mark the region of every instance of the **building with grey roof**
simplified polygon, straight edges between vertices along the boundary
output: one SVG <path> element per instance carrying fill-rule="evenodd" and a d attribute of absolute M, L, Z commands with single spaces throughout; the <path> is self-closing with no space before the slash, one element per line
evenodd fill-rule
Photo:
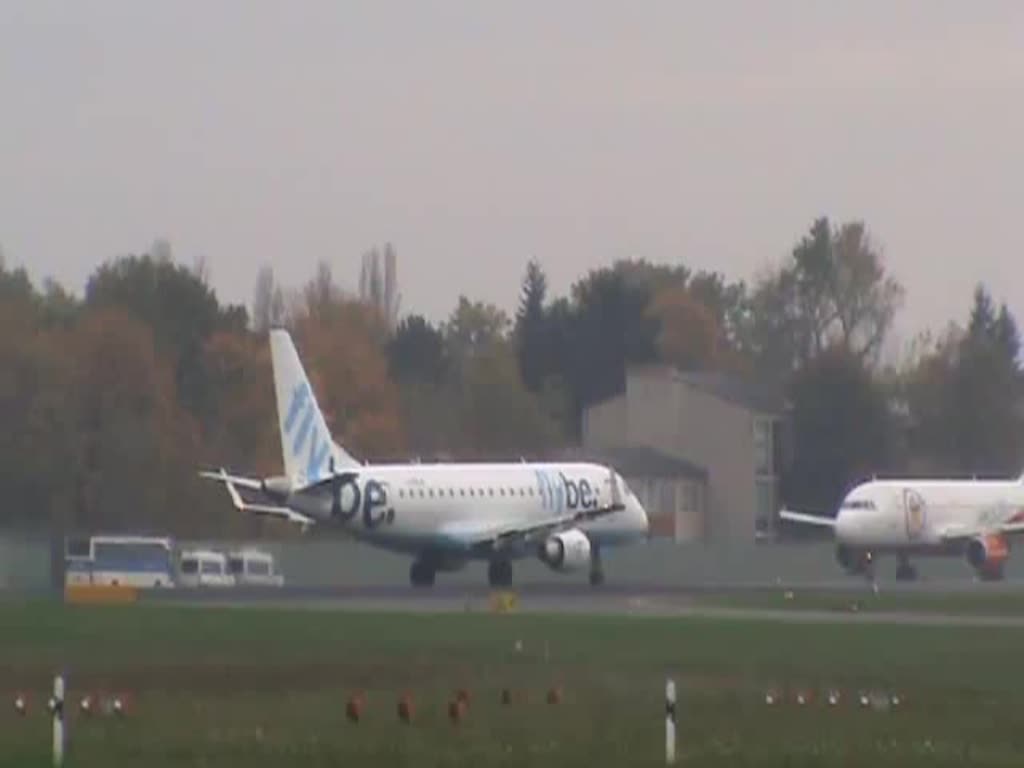
<path fill-rule="evenodd" d="M 653 534 L 669 536 L 678 541 L 751 541 L 773 528 L 778 505 L 779 478 L 784 454 L 782 437 L 787 405 L 781 394 L 766 386 L 730 374 L 680 371 L 666 365 L 633 366 L 627 371 L 625 392 L 584 409 L 582 453 L 615 464 L 642 501 L 651 516 Z"/>

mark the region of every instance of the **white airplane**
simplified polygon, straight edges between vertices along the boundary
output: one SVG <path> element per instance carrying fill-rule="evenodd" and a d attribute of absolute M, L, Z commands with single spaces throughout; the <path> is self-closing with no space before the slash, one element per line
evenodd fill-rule
<path fill-rule="evenodd" d="M 785 510 L 780 510 L 779 517 L 790 522 L 833 528 L 837 557 L 841 566 L 849 572 L 873 578 L 875 554 L 894 553 L 899 559 L 897 579 L 916 579 L 916 571 L 910 563 L 910 555 L 964 556 L 981 580 L 998 580 L 1003 578 L 1005 562 L 1009 555 L 1011 537 L 1024 532 L 1024 480 L 1024 476 L 1016 480 L 956 480 L 896 479 L 874 480 L 858 485 L 847 494 L 834 518 Z"/>
<path fill-rule="evenodd" d="M 360 464 L 333 440 L 288 332 L 274 329 L 269 334 L 285 475 L 260 479 L 230 475 L 225 470 L 200 472 L 200 476 L 224 483 L 237 510 L 293 521 L 305 527 L 315 524 L 336 524 L 356 538 L 382 548 L 414 555 L 409 580 L 416 586 L 432 586 L 437 572 L 459 570 L 472 560 L 486 560 L 490 585 L 507 586 L 512 580 L 512 560 L 535 555 L 554 571 L 567 572 L 589 567 L 591 584 L 602 584 L 601 549 L 647 538 L 648 520 L 641 503 L 614 469 L 591 463 L 519 463 Z M 251 503 L 243 499 L 238 489 L 261 492 L 272 504 Z"/>

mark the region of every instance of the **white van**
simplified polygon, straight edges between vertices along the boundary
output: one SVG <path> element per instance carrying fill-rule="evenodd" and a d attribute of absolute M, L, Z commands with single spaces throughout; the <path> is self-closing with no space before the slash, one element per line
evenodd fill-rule
<path fill-rule="evenodd" d="M 229 570 L 238 585 L 283 586 L 284 580 L 283 576 L 280 572 L 276 571 L 274 557 L 270 553 L 255 549 L 242 549 L 229 554 L 228 560 Z"/>
<path fill-rule="evenodd" d="M 222 553 L 210 550 L 187 550 L 182 552 L 179 561 L 179 585 L 185 587 L 227 587 L 235 585 L 235 578 L 229 571 L 227 557 Z"/>

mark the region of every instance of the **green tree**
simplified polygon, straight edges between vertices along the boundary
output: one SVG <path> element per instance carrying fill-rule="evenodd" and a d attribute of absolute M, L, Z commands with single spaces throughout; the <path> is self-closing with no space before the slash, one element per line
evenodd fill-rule
<path fill-rule="evenodd" d="M 421 315 L 411 315 L 404 318 L 398 325 L 394 334 L 387 344 L 387 352 L 390 376 L 397 382 L 419 381 L 432 386 L 440 385 L 446 374 L 448 364 L 443 334 Z"/>
<path fill-rule="evenodd" d="M 520 302 L 516 315 L 514 335 L 520 372 L 525 385 L 531 392 L 539 392 L 546 377 L 552 372 L 553 364 L 546 312 L 547 278 L 538 262 L 531 260 L 528 264 L 521 291 Z"/>
<path fill-rule="evenodd" d="M 759 368 L 782 380 L 827 348 L 838 344 L 870 364 L 874 363 L 904 297 L 904 289 L 886 270 L 880 251 L 872 242 L 863 223 L 858 221 L 848 222 L 833 230 L 827 218 L 819 218 L 793 249 L 790 259 L 782 266 L 769 272 L 757 282 L 738 331 L 741 346 Z"/>
<path fill-rule="evenodd" d="M 464 456 L 478 458 L 508 459 L 517 456 L 537 456 L 560 442 L 558 428 L 543 410 L 541 400 L 523 386 L 512 344 L 507 339 L 497 339 L 483 347 L 479 347 L 471 358 L 466 359 L 460 369 L 458 408 L 460 429 L 455 451 Z"/>
<path fill-rule="evenodd" d="M 783 476 L 782 496 L 788 505 L 803 509 L 834 512 L 852 484 L 872 474 L 888 470 L 892 460 L 893 422 L 886 396 L 863 360 L 844 346 L 837 345 L 824 350 L 797 373 L 791 392 L 793 407 L 792 421 L 794 454 L 792 464 Z"/>
<path fill-rule="evenodd" d="M 493 305 L 481 302 L 472 302 L 464 296 L 460 296 L 457 306 L 443 327 L 446 347 L 451 358 L 456 365 L 461 365 L 472 357 L 506 337 L 511 322 L 505 313 Z"/>
<path fill-rule="evenodd" d="M 403 425 L 410 450 L 420 457 L 446 454 L 450 450 L 457 426 L 449 362 L 443 334 L 421 315 L 411 315 L 401 320 L 387 346 L 388 365 L 391 378 L 398 386 Z"/>
<path fill-rule="evenodd" d="M 631 281 L 612 269 L 592 272 L 573 286 L 572 311 L 557 318 L 569 326 L 553 329 L 554 334 L 565 341 L 558 355 L 564 367 L 561 372 L 572 394 L 575 428 L 578 435 L 582 408 L 624 391 L 627 365 L 652 362 L 657 359 L 657 340 L 661 322 L 648 311 L 651 299 L 650 289 L 644 284 Z"/>
<path fill-rule="evenodd" d="M 1015 320 L 1005 305 L 996 310 L 990 294 L 980 285 L 976 291 L 967 332 L 960 345 L 959 354 L 953 375 L 953 401 L 948 416 L 955 430 L 955 440 L 960 468 L 973 473 L 1002 474 L 1020 472 L 1024 431 L 1021 409 L 1024 399 L 1021 372 L 1018 367 L 1020 340 Z"/>

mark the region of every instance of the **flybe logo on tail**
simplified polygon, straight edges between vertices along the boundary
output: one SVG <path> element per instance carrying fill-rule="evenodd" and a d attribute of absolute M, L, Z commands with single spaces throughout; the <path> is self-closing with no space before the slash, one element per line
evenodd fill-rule
<path fill-rule="evenodd" d="M 293 389 L 284 425 L 284 436 L 291 439 L 291 457 L 300 460 L 308 444 L 305 473 L 307 481 L 312 482 L 321 479 L 329 451 L 329 441 L 326 435 L 321 434 L 322 419 L 318 419 L 317 410 L 308 381 L 302 381 Z"/>

